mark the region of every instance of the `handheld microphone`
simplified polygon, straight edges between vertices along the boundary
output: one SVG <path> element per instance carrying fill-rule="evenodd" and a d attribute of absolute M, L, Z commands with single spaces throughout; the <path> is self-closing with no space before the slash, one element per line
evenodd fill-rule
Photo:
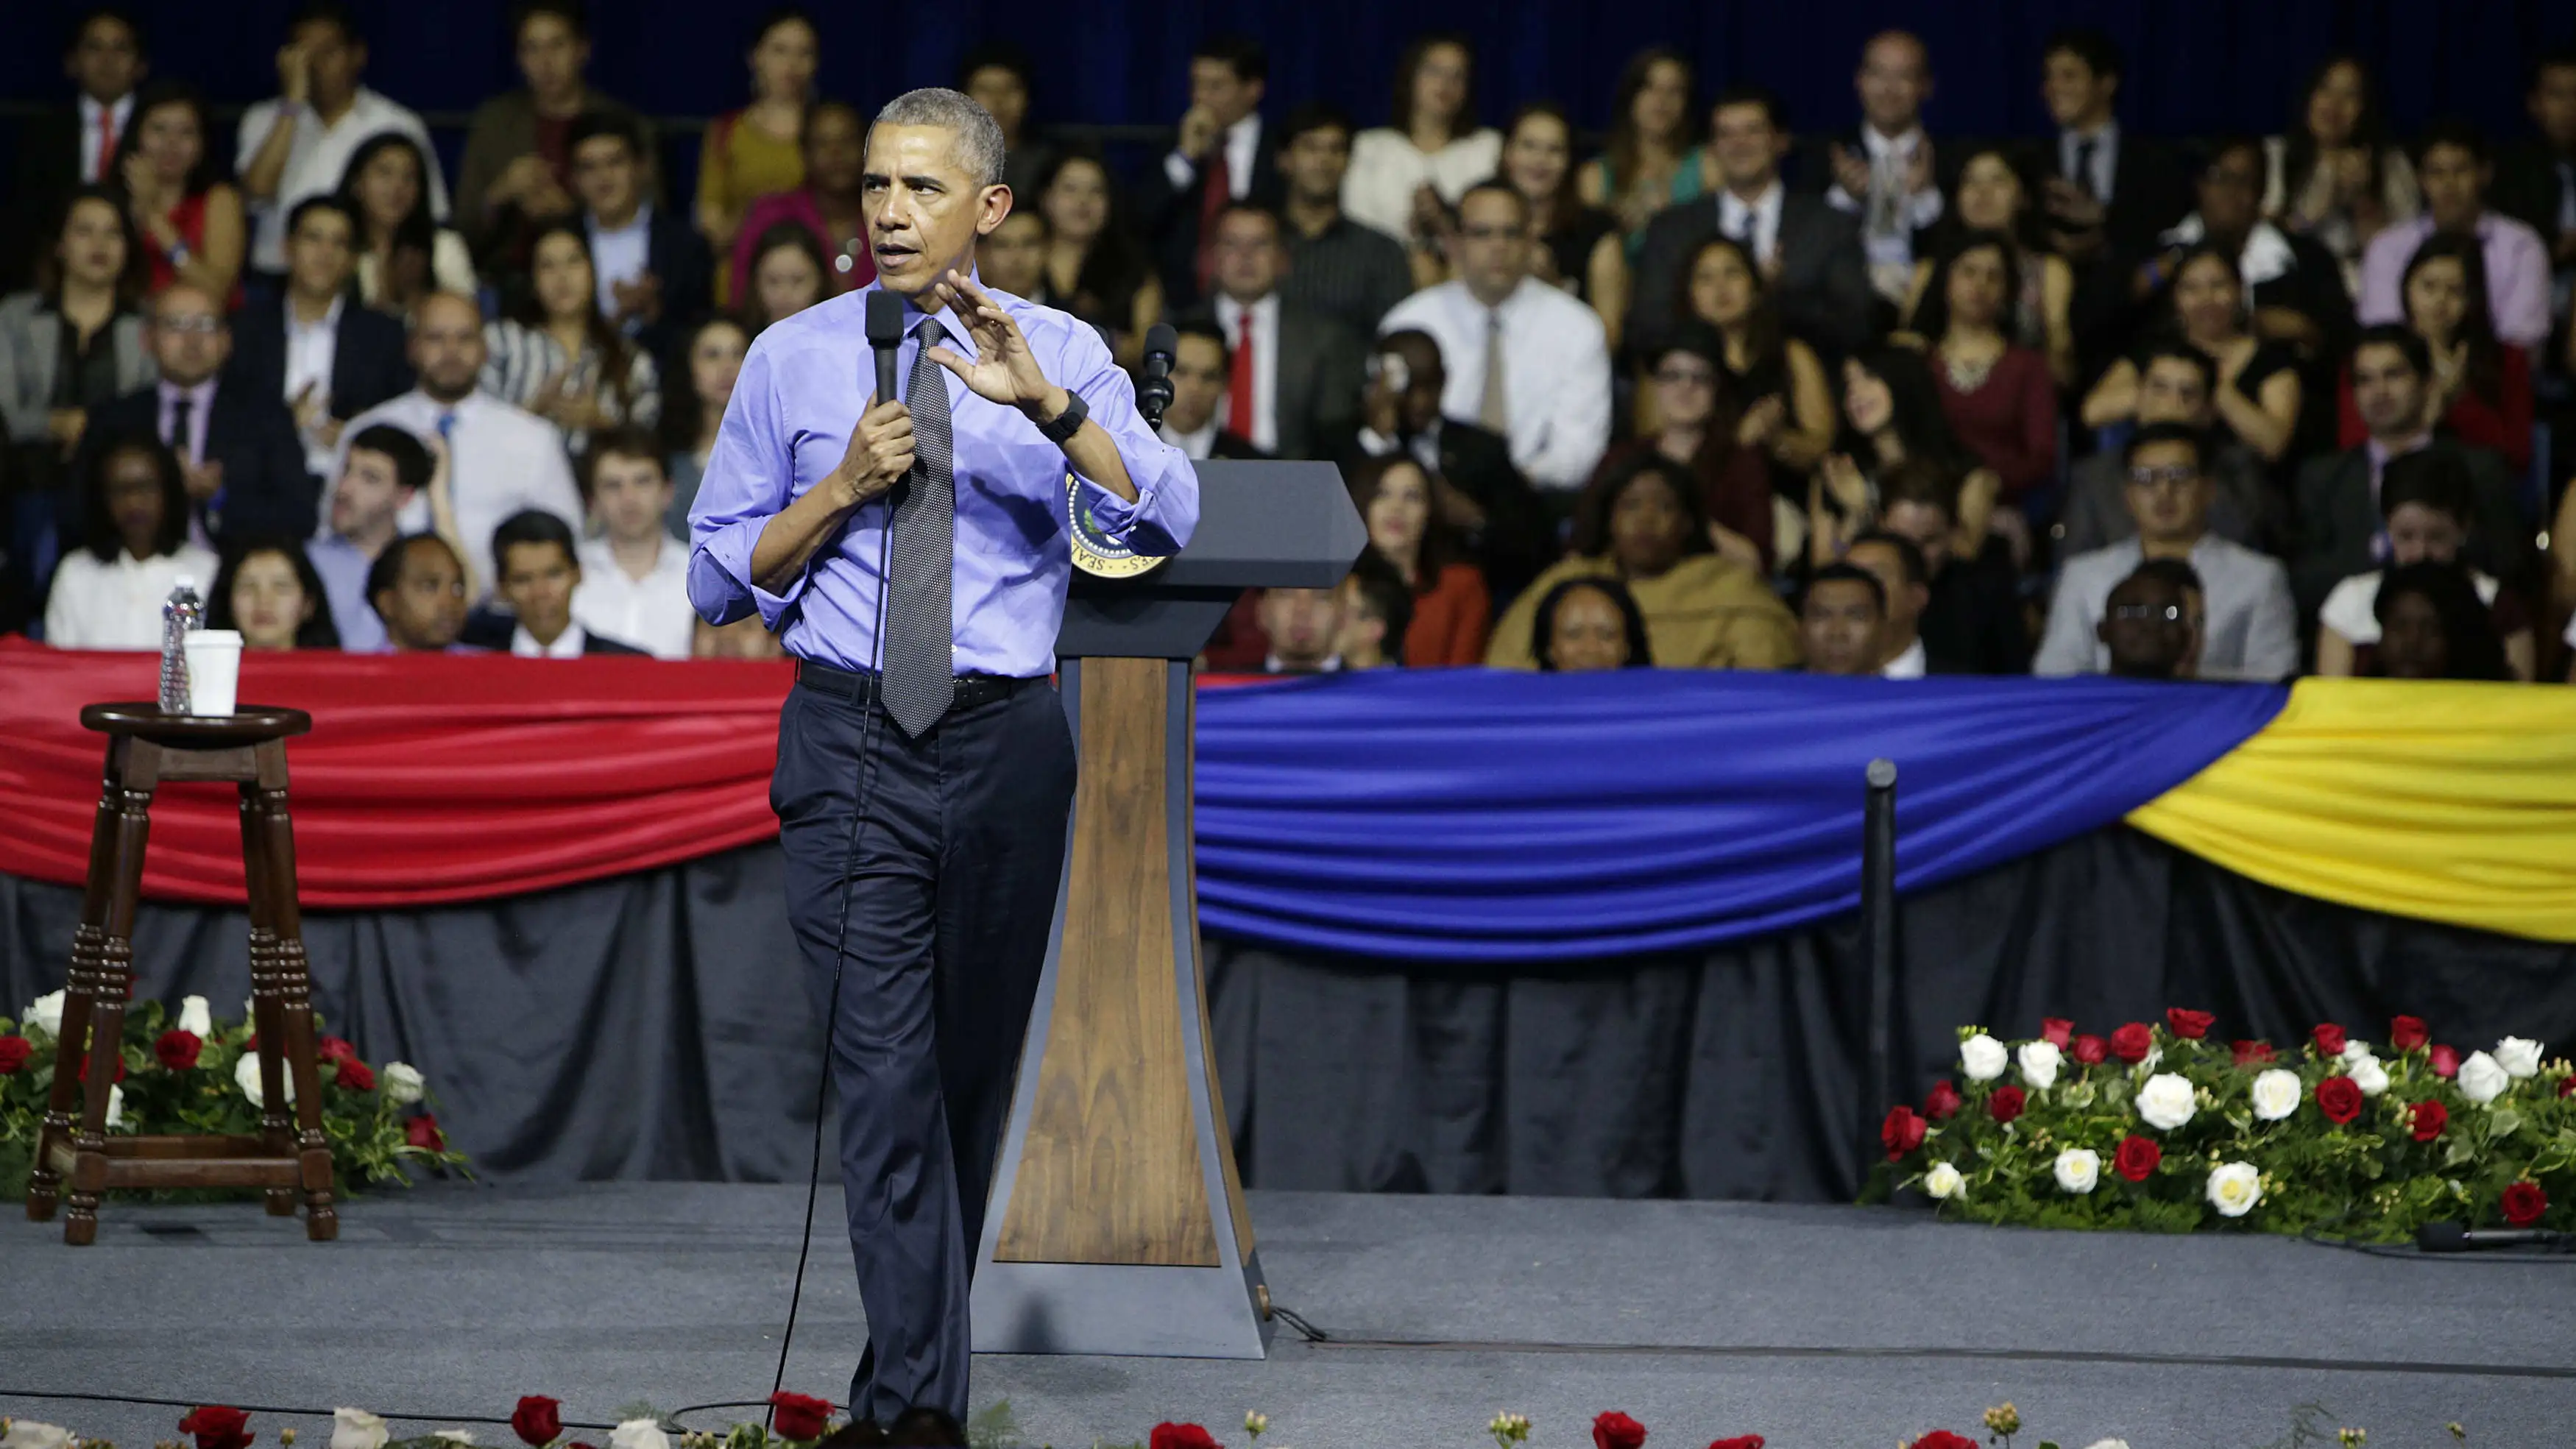
<path fill-rule="evenodd" d="M 874 352 L 876 399 L 879 403 L 900 400 L 897 388 L 897 353 L 904 335 L 904 299 L 898 294 L 881 289 L 868 295 L 865 316 L 865 329 L 868 341 Z"/>
<path fill-rule="evenodd" d="M 2530 1247 L 2556 1252 L 2576 1251 L 2576 1235 L 2561 1232 L 2533 1229 L 2470 1230 L 2457 1221 L 2427 1222 L 2418 1229 L 2417 1244 L 2419 1250 L 2430 1253 L 2451 1253 Z"/>
<path fill-rule="evenodd" d="M 1143 377 L 1136 394 L 1139 412 L 1150 427 L 1159 428 L 1165 411 L 1173 398 L 1173 388 L 1170 377 L 1177 346 L 1177 332 L 1171 324 L 1158 322 L 1147 332 L 1144 344 Z"/>

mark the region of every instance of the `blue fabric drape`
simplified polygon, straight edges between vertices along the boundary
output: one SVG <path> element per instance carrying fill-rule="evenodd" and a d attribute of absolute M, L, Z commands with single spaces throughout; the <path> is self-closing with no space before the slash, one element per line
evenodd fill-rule
<path fill-rule="evenodd" d="M 1898 763 L 1899 889 L 1908 891 L 1963 875 L 2107 824 L 2185 780 L 2267 724 L 2287 700 L 2282 687 L 1997 679 L 1896 682 L 1783 674 L 1640 671 L 1573 676 L 1451 669 L 1383 672 L 1202 692 L 1199 703 L 1196 831 L 1202 923 L 1212 932 L 1287 948 L 1425 961 L 1552 961 L 1703 947 L 1811 922 L 1857 906 L 1865 764 L 1880 756 Z"/>

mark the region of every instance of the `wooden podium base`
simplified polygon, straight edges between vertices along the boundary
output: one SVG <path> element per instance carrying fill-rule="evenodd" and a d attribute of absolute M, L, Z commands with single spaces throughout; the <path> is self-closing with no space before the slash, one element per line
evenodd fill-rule
<path fill-rule="evenodd" d="M 971 1308 L 975 1352 L 1262 1358 L 1269 1340 L 1268 1301 L 1233 1155 L 1210 1043 L 1195 907 L 1191 791 L 1194 693 L 1187 661 L 1093 657 L 1063 662 L 1063 696 L 1078 748 L 1079 778 L 1054 931 L 1028 1034 L 978 1259 Z"/>

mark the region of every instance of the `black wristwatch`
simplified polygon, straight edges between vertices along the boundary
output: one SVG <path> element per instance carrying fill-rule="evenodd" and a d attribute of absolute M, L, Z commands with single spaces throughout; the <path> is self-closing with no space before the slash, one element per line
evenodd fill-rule
<path fill-rule="evenodd" d="M 1038 430 L 1048 441 L 1060 447 L 1068 443 L 1078 432 L 1087 418 L 1087 406 L 1079 393 L 1067 389 L 1068 406 L 1055 420 L 1038 424 Z"/>

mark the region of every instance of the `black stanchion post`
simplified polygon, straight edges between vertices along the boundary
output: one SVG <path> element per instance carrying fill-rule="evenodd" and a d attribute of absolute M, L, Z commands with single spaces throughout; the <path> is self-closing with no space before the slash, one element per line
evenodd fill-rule
<path fill-rule="evenodd" d="M 1896 843 L 1895 790 L 1898 772 L 1892 760 L 1874 758 L 1867 767 L 1861 888 L 1861 903 L 1868 976 L 1860 1163 L 1864 1183 L 1878 1148 L 1878 1131 L 1883 1115 L 1895 1101 L 1891 1056 L 1896 971 L 1895 855 Z"/>

